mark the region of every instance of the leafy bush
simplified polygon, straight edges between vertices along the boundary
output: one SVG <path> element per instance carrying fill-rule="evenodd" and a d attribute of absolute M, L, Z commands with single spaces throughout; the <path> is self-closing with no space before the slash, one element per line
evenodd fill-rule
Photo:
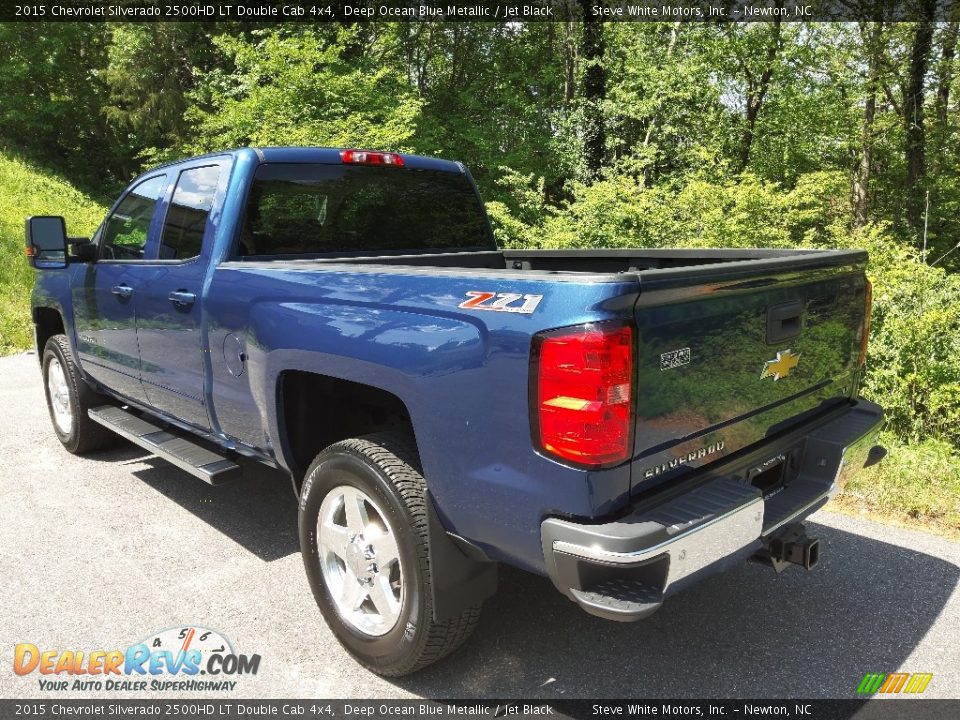
<path fill-rule="evenodd" d="M 572 183 L 567 188 L 572 199 L 558 208 L 547 207 L 530 197 L 538 186 L 537 178 L 512 176 L 505 172 L 498 184 L 512 189 L 521 202 L 496 205 L 493 211 L 498 229 L 503 228 L 507 245 L 524 236 L 538 247 L 784 247 L 833 241 L 836 225 L 846 220 L 845 208 L 837 205 L 835 197 L 843 197 L 845 179 L 838 173 L 818 173 L 802 178 L 791 192 L 749 174 L 717 183 L 702 175 L 693 175 L 681 183 L 650 188 L 629 174 L 611 175 L 591 185 Z"/>
<path fill-rule="evenodd" d="M 887 412 L 889 428 L 903 441 L 914 442 L 933 438 L 960 447 L 960 277 L 920 262 L 919 253 L 896 242 L 879 227 L 851 238 L 850 244 L 868 248 L 871 258 L 869 274 L 874 284 L 874 304 L 867 372 L 863 393 L 883 404 Z"/>

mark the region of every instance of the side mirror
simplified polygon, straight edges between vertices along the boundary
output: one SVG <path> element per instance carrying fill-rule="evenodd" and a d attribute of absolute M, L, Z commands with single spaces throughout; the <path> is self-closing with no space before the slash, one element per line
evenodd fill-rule
<path fill-rule="evenodd" d="M 26 253 L 30 266 L 39 269 L 54 269 L 65 268 L 68 262 L 67 251 L 67 238 L 64 218 L 60 216 L 32 216 L 27 219 L 25 224 L 26 246 Z"/>

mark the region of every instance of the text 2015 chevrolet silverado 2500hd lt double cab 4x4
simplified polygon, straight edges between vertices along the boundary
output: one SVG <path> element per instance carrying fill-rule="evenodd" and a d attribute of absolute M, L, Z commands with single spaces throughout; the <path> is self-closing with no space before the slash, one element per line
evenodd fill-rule
<path fill-rule="evenodd" d="M 758 555 L 781 570 L 788 562 L 813 567 L 820 548 L 800 526 L 866 458 L 883 411 L 857 396 L 869 326 L 870 294 L 863 252 L 779 250 L 499 251 L 471 176 L 460 163 L 409 155 L 323 148 L 240 149 L 169 164 L 142 175 L 119 198 L 91 241 L 70 241 L 59 216 L 27 220 L 27 253 L 39 272 L 32 301 L 37 343 L 53 428 L 67 450 L 82 454 L 118 433 L 212 484 L 240 474 L 239 454 L 288 472 L 299 499 L 300 538 L 306 573 L 320 610 L 342 644 L 366 666 L 389 676 L 411 672 L 453 650 L 475 625 L 482 602 L 495 591 L 497 562 L 548 576 L 559 590 L 589 613 L 618 621 L 649 616 L 672 592 L 730 563 Z"/>

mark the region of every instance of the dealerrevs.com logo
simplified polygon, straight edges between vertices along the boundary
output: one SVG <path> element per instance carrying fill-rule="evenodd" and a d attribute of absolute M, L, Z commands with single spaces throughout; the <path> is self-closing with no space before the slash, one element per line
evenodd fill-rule
<path fill-rule="evenodd" d="M 238 683 L 237 676 L 256 675 L 262 657 L 258 654 L 238 654 L 230 640 L 217 631 L 197 626 L 167 628 L 154 633 L 122 650 L 73 650 L 43 649 L 32 643 L 19 643 L 14 650 L 14 672 L 22 677 L 38 673 L 39 689 L 43 691 L 233 691 Z"/>

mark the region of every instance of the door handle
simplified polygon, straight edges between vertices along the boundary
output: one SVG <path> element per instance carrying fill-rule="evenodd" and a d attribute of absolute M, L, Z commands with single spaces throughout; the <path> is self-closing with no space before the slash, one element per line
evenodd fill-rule
<path fill-rule="evenodd" d="M 169 292 L 168 299 L 178 308 L 184 309 L 190 307 L 196 301 L 196 294 L 183 290 Z"/>
<path fill-rule="evenodd" d="M 111 288 L 111 292 L 122 301 L 128 300 L 133 294 L 133 288 L 127 285 L 116 285 Z"/>

